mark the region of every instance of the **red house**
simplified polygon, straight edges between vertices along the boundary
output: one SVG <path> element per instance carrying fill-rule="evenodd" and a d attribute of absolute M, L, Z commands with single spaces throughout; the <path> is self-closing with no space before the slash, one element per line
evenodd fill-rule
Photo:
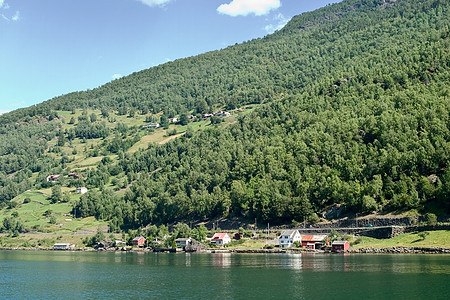
<path fill-rule="evenodd" d="M 329 237 L 326 235 L 303 235 L 301 241 L 301 245 L 302 247 L 306 247 L 311 249 L 315 249 L 319 248 L 324 245 L 324 244 L 329 245 Z"/>
<path fill-rule="evenodd" d="M 349 250 L 350 246 L 349 242 L 347 241 L 334 241 L 332 244 L 332 251 L 339 252 L 344 252 Z"/>
<path fill-rule="evenodd" d="M 211 240 L 211 242 L 217 244 L 215 245 L 223 246 L 223 245 L 231 242 L 231 239 L 228 233 L 215 233 Z"/>
<path fill-rule="evenodd" d="M 144 237 L 140 236 L 141 237 L 136 237 L 132 240 L 133 246 L 136 246 L 143 247 L 146 240 Z"/>
<path fill-rule="evenodd" d="M 71 178 L 76 179 L 80 178 L 80 175 L 74 172 L 71 173 L 70 174 L 69 172 L 68 177 L 73 177 Z"/>

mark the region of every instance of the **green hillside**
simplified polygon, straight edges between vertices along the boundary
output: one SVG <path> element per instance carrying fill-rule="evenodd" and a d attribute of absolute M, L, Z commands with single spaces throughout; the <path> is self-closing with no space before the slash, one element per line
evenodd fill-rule
<path fill-rule="evenodd" d="M 143 227 L 152 224 L 212 220 L 225 217 L 276 224 L 318 220 L 321 211 L 333 205 L 342 204 L 349 213 L 397 213 L 413 210 L 419 213 L 432 212 L 439 215 L 450 213 L 449 128 L 450 37 L 449 2 L 436 0 L 368 1 L 347 0 L 294 18 L 281 30 L 271 35 L 221 50 L 171 62 L 118 79 L 96 89 L 61 96 L 32 107 L 22 109 L 0 116 L 0 203 L 4 219 L 22 207 L 25 191 L 46 191 L 51 205 L 64 204 L 76 218 L 95 218 L 110 225 L 113 230 Z M 30 230 L 34 224 L 20 219 L 19 230 Z M 90 191 L 81 197 L 73 192 L 82 185 Z M 47 175 L 62 175 L 56 182 L 47 182 Z M 210 117 L 204 116 L 222 110 L 230 114 Z M 142 127 L 159 122 L 161 127 Z"/>

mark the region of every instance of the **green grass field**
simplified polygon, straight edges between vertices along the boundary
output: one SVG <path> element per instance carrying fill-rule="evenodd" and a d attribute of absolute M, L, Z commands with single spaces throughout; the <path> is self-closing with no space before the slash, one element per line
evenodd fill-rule
<path fill-rule="evenodd" d="M 98 226 L 105 226 L 106 222 L 99 221 L 92 217 L 86 218 L 73 218 L 71 214 L 72 206 L 70 202 L 66 203 L 57 203 L 53 204 L 49 202 L 50 189 L 39 191 L 28 191 L 13 199 L 13 202 L 19 203 L 13 208 L 4 208 L 0 210 L 0 225 L 6 217 L 12 217 L 16 220 L 20 220 L 27 229 L 31 231 L 36 231 L 56 234 L 63 233 L 71 233 L 79 231 L 90 233 L 95 233 Z M 71 193 L 71 202 L 76 200 L 79 199 L 80 195 Z M 55 220 L 54 224 L 50 223 L 50 215 L 54 215 Z M 29 198 L 31 202 L 23 203 L 24 198 Z M 64 188 L 61 190 L 74 190 L 70 188 Z"/>
<path fill-rule="evenodd" d="M 398 236 L 391 239 L 378 239 L 366 237 L 361 237 L 355 241 L 357 243 L 352 243 L 352 249 L 369 248 L 380 248 L 403 247 L 439 247 L 446 248 L 450 249 L 450 230 L 439 230 L 437 231 L 429 231 L 427 236 L 423 239 L 420 237 L 418 232 L 403 234 Z"/>

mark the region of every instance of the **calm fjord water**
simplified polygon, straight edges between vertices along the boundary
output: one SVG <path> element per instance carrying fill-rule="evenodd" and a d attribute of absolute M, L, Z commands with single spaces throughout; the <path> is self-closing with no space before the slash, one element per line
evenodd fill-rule
<path fill-rule="evenodd" d="M 259 255 L 247 254 L 177 254 L 155 253 L 121 253 L 0 251 L 0 299 L 54 299 L 58 298 L 81 299 L 154 299 L 158 298 L 167 299 L 179 298 L 184 299 L 289 299 L 343 299 L 450 299 L 450 256 L 438 255 L 410 255 L 276 254 Z"/>

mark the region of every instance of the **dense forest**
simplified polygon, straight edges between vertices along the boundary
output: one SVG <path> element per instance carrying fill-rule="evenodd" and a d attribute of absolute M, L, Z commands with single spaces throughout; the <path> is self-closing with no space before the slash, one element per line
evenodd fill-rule
<path fill-rule="evenodd" d="M 436 0 L 349 0 L 294 17 L 282 30 L 271 35 L 221 50 L 164 64 L 111 82 L 93 90 L 69 94 L 0 116 L 0 202 L 5 206 L 24 190 L 47 188 L 51 186 L 87 186 L 90 191 L 72 203 L 75 217 L 93 216 L 108 221 L 113 230 L 142 227 L 152 224 L 231 218 L 281 224 L 318 220 L 321 212 L 334 205 L 343 205 L 348 212 L 365 213 L 411 210 L 441 214 L 450 213 L 449 129 L 450 87 L 450 2 Z M 145 151 L 127 151 L 145 135 L 139 126 L 129 126 L 116 120 L 121 116 L 132 119 L 145 115 L 146 122 L 161 122 L 165 130 L 169 129 L 168 118 L 178 117 L 188 124 L 182 135 L 164 144 L 150 143 Z M 73 171 L 70 167 L 71 156 L 79 155 L 75 149 L 64 152 L 64 148 L 77 142 L 83 143 L 85 156 L 102 158 L 95 167 L 79 170 L 84 175 L 75 181 L 62 180 L 53 185 L 44 179 L 50 174 L 67 174 Z M 232 111 L 250 105 L 255 108 L 248 113 L 233 115 L 233 122 L 212 122 L 194 130 L 194 119 L 188 120 L 186 115 L 200 116 L 220 109 Z M 62 118 L 60 111 L 72 112 L 73 117 Z M 99 142 L 88 147 L 90 139 Z M 75 119 L 76 110 L 84 111 Z M 54 202 L 65 200 L 60 195 Z"/>

